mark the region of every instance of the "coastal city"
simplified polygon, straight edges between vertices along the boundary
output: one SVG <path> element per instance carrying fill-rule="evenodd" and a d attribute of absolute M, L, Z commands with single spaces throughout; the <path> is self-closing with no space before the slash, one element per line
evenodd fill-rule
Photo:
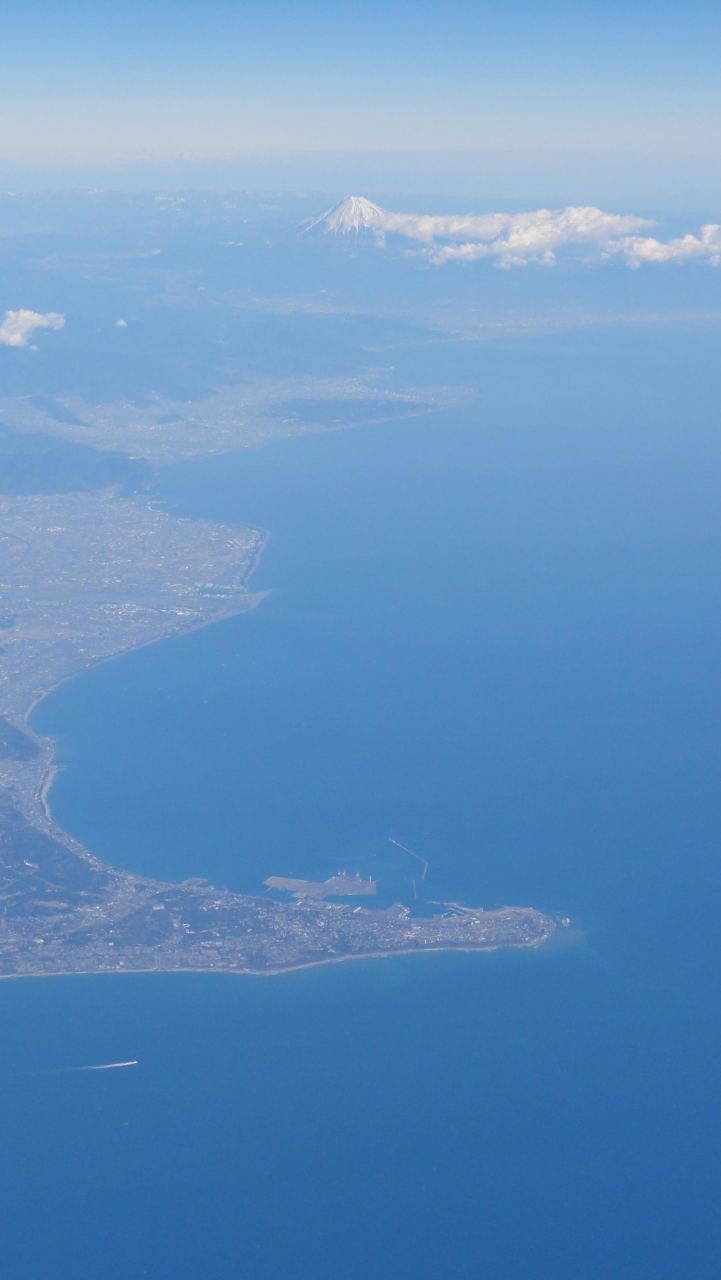
<path fill-rule="evenodd" d="M 247 528 L 178 519 L 154 508 L 144 496 L 120 496 L 111 488 L 100 492 L 21 496 L 0 503 L 0 711 L 15 727 L 27 733 L 25 719 L 36 702 L 53 687 L 89 667 L 172 634 L 186 632 L 252 608 L 263 596 L 249 591 L 245 584 L 264 543 L 264 533 Z M 39 800 L 48 777 L 53 744 L 33 736 L 32 758 L 0 758 L 0 781 L 12 789 L 14 804 L 38 822 L 48 818 Z"/>
<path fill-rule="evenodd" d="M 534 948 L 552 936 L 555 921 L 534 909 L 512 908 L 491 912 L 449 906 L 432 918 L 413 918 L 407 908 L 397 905 L 380 911 L 301 896 L 292 903 L 218 890 L 199 879 L 172 886 L 106 867 L 67 838 L 63 842 L 28 822 L 19 812 L 3 805 L 0 811 L 0 976 L 15 976 L 63 973 L 164 970 L 223 970 L 268 974 L 325 962 L 412 952 L 451 950 L 493 950 L 500 947 Z M 346 896 L 350 887 L 342 883 L 329 888 Z"/>

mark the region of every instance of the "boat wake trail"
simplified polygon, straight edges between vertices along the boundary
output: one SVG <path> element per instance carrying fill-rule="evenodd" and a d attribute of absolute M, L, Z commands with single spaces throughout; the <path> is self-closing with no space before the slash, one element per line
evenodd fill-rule
<path fill-rule="evenodd" d="M 101 1064 L 95 1064 L 72 1067 L 61 1068 L 55 1069 L 59 1073 L 98 1071 L 109 1070 L 135 1066 L 138 1065 L 138 1060 L 130 1060 L 130 1061 Z"/>

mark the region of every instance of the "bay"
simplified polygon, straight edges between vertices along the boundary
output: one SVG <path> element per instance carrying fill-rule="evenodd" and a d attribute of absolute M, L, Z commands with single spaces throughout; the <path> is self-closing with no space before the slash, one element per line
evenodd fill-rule
<path fill-rule="evenodd" d="M 718 897 L 721 496 L 718 432 L 699 414 L 677 425 L 608 417 L 603 425 L 491 423 L 473 407 L 417 420 L 276 442 L 261 450 L 167 469 L 158 496 L 180 515 L 257 523 L 271 534 L 252 587 L 272 592 L 254 613 L 138 652 L 65 685 L 36 709 L 33 726 L 56 737 L 62 772 L 51 794 L 54 816 L 98 854 L 132 870 L 177 879 L 196 874 L 249 893 L 269 874 L 324 876 L 341 868 L 377 876 L 388 898 L 531 904 L 572 919 L 556 945 L 536 955 L 410 957 L 335 966 L 269 980 L 197 975 L 116 976 L 2 984 L 3 1143 L 15 1155 L 3 1174 L 3 1252 L 14 1277 L 364 1277 L 645 1277 L 710 1276 L 720 1239 L 714 1182 L 718 1156 Z M 139 1066 L 114 1073 L 67 1073 L 63 1067 L 134 1058 Z M 425 885 L 391 836 L 429 860 Z"/>

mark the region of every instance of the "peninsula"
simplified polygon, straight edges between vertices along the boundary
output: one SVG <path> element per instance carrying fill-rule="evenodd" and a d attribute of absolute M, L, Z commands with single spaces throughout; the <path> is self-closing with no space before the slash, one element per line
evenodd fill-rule
<path fill-rule="evenodd" d="M 555 928 L 552 919 L 532 909 L 508 908 L 494 912 L 450 907 L 432 919 L 414 919 L 404 906 L 378 911 L 309 899 L 293 904 L 217 890 L 201 881 L 166 884 L 118 871 L 98 861 L 70 840 L 46 834 L 5 803 L 0 814 L 0 976 L 164 970 L 228 970 L 245 973 L 268 974 L 331 961 L 412 952 L 448 950 L 491 950 L 502 946 L 535 947 L 547 939 Z"/>

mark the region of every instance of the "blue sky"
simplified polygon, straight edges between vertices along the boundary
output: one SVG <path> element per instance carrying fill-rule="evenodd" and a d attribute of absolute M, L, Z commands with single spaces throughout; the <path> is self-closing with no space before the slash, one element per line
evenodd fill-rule
<path fill-rule="evenodd" d="M 704 3 L 530 3 L 526 0 L 504 3 L 371 2 L 359 5 L 274 0 L 250 4 L 213 0 L 166 3 L 162 0 L 42 2 L 31 7 L 5 6 L 0 64 L 0 113 L 3 157 L 43 164 L 78 163 L 104 154 L 209 157 L 244 152 L 557 152 L 719 157 L 721 131 L 721 6 Z"/>

